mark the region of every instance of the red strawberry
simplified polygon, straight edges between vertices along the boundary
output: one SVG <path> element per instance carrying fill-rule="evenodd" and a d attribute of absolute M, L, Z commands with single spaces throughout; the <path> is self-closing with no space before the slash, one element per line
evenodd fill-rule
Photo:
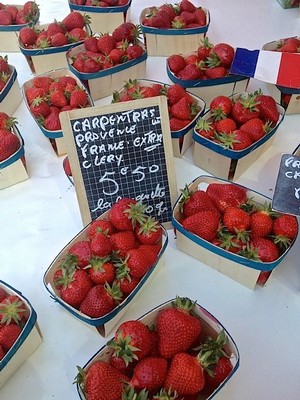
<path fill-rule="evenodd" d="M 143 48 L 139 45 L 132 45 L 128 47 L 126 51 L 126 54 L 129 60 L 137 59 L 138 58 L 142 56 L 144 52 Z"/>
<path fill-rule="evenodd" d="M 210 102 L 210 111 L 215 120 L 219 120 L 227 116 L 231 113 L 232 107 L 232 101 L 228 96 L 220 95 L 216 97 Z"/>
<path fill-rule="evenodd" d="M 0 361 L 4 358 L 5 354 L 5 352 L 2 346 L 0 344 Z"/>
<path fill-rule="evenodd" d="M 247 196 L 246 189 L 240 186 L 234 184 L 228 183 L 210 183 L 207 188 L 206 192 L 212 199 L 216 205 L 219 210 L 223 213 L 228 206 L 235 206 L 237 207 L 243 204 L 247 201 Z"/>
<path fill-rule="evenodd" d="M 171 132 L 179 131 L 181 130 L 190 124 L 192 122 L 189 120 L 182 120 L 172 117 L 170 119 L 169 117 L 170 128 Z"/>
<path fill-rule="evenodd" d="M 51 110 L 49 105 L 44 98 L 40 97 L 36 97 L 32 102 L 30 106 L 30 110 L 33 115 L 33 116 L 37 118 L 41 116 L 46 118 L 50 113 Z"/>
<path fill-rule="evenodd" d="M 0 25 L 6 25 L 4 26 L 12 25 L 13 23 L 13 18 L 11 14 L 7 11 L 4 9 L 5 10 L 0 10 Z"/>
<path fill-rule="evenodd" d="M 142 389 L 151 390 L 156 390 L 160 389 L 163 385 L 167 374 L 168 368 L 168 364 L 167 360 L 161 357 L 147 357 L 142 360 L 135 366 L 132 377 L 130 383 L 136 388 L 142 390 Z"/>
<path fill-rule="evenodd" d="M 124 198 L 114 204 L 111 208 L 109 214 L 109 220 L 114 226 L 117 230 L 133 230 L 137 222 L 143 222 L 144 218 L 144 213 L 145 207 L 140 203 L 133 199 L 128 198 Z"/>
<path fill-rule="evenodd" d="M 186 91 L 181 85 L 177 84 L 173 84 L 168 87 L 167 92 L 168 103 L 172 105 L 178 102 L 181 98 L 185 97 L 186 93 Z"/>
<path fill-rule="evenodd" d="M 51 38 L 53 36 L 58 33 L 66 34 L 65 33 L 65 31 L 61 24 L 56 21 L 54 21 L 47 26 L 47 31 L 46 29 L 47 36 Z"/>
<path fill-rule="evenodd" d="M 72 108 L 82 108 L 87 106 L 88 102 L 88 97 L 87 93 L 84 89 L 78 88 L 71 92 L 69 100 L 69 103 Z"/>
<path fill-rule="evenodd" d="M 91 267 L 87 269 L 88 274 L 95 285 L 101 284 L 103 285 L 106 283 L 110 284 L 114 281 L 115 275 L 115 269 L 114 264 L 110 261 L 110 257 L 104 257 L 104 258 L 97 256 L 93 256 L 90 260 L 90 265 Z"/>
<path fill-rule="evenodd" d="M 241 129 L 238 129 L 230 133 L 221 133 L 221 131 L 218 135 L 218 140 L 222 147 L 226 149 L 230 149 L 235 150 L 237 151 L 242 150 L 247 148 L 253 144 L 253 142 L 249 134 Z"/>
<path fill-rule="evenodd" d="M 259 140 L 263 137 L 269 132 L 271 128 L 270 128 L 269 124 L 265 123 L 259 118 L 252 118 L 240 126 L 240 129 L 248 133 L 248 134 L 251 138 L 253 142 L 255 142 Z"/>
<path fill-rule="evenodd" d="M 186 63 L 185 58 L 181 55 L 178 54 L 177 56 L 176 54 L 168 57 L 167 62 L 169 68 L 171 72 L 175 73 L 173 74 L 178 74 L 178 72 L 184 69 L 186 65 Z"/>
<path fill-rule="evenodd" d="M 272 210 L 271 212 L 270 206 L 269 206 L 258 210 L 250 214 L 251 223 L 250 224 L 251 236 L 252 238 L 259 237 L 265 237 L 269 235 L 272 231 L 273 227 Z"/>
<path fill-rule="evenodd" d="M 112 250 L 112 245 L 109 237 L 104 233 L 97 233 L 91 240 L 90 246 L 92 254 L 100 257 L 104 257 L 109 256 Z"/>
<path fill-rule="evenodd" d="M 205 191 L 201 190 L 190 191 L 187 185 L 181 192 L 181 198 L 179 204 L 179 209 L 184 218 L 188 217 L 201 211 L 209 210 L 214 211 L 220 217 L 220 212 L 215 205 L 210 197 Z"/>
<path fill-rule="evenodd" d="M 37 35 L 34 29 L 30 28 L 32 27 L 23 27 L 19 32 L 19 38 L 21 42 L 24 46 L 29 46 L 34 45 L 37 39 Z"/>
<path fill-rule="evenodd" d="M 204 12 L 203 8 L 199 7 L 194 12 L 194 19 L 196 23 L 200 26 L 205 26 L 207 23 L 207 19 L 205 11 Z"/>
<path fill-rule="evenodd" d="M 163 233 L 162 228 L 158 221 L 153 217 L 150 216 L 146 218 L 146 219 L 143 223 L 139 224 L 135 229 L 135 235 L 140 243 L 147 244 L 155 244 L 161 241 L 162 235 Z"/>
<path fill-rule="evenodd" d="M 35 98 L 45 98 L 48 93 L 48 91 L 43 88 L 38 88 L 33 86 L 25 89 L 25 93 L 28 104 L 31 105 Z"/>
<path fill-rule="evenodd" d="M 44 128 L 50 131 L 57 131 L 61 130 L 61 126 L 59 118 L 60 109 L 54 106 L 53 106 L 51 107 L 50 108 L 50 112 L 45 119 L 44 124 Z"/>
<path fill-rule="evenodd" d="M 46 90 L 49 90 L 51 83 L 52 85 L 53 79 L 47 76 L 38 76 L 33 78 L 33 84 L 35 87 L 42 88 Z"/>
<path fill-rule="evenodd" d="M 194 303 L 187 298 L 183 298 L 177 297 L 175 302 L 172 303 L 172 307 L 161 310 L 157 317 L 156 326 L 157 324 L 157 332 L 159 339 L 159 352 L 162 357 L 170 359 L 177 353 L 184 352 L 188 350 L 199 338 L 202 329 L 200 321 L 196 316 L 192 315 L 192 311 L 194 307 Z"/>
<path fill-rule="evenodd" d="M 214 123 L 215 131 L 216 129 L 217 133 L 230 133 L 235 131 L 237 127 L 235 121 L 231 118 L 224 118 Z"/>
<path fill-rule="evenodd" d="M 75 28 L 68 32 L 68 42 L 75 43 L 73 42 L 83 41 L 87 36 L 87 32 L 82 28 Z"/>
<path fill-rule="evenodd" d="M 63 91 L 57 90 L 53 90 L 55 91 L 50 92 L 49 99 L 52 104 L 53 105 L 61 108 L 67 105 L 68 103 L 68 101 Z"/>
<path fill-rule="evenodd" d="M 205 210 L 192 215 L 183 220 L 182 224 L 184 229 L 195 234 L 203 239 L 208 241 L 212 241 L 215 237 L 219 226 L 219 218 L 215 212 L 210 210 Z"/>
<path fill-rule="evenodd" d="M 114 228 L 110 221 L 103 219 L 97 219 L 92 221 L 88 228 L 88 235 L 90 240 L 98 233 L 105 233 L 109 235 L 110 235 L 114 232 Z"/>
<path fill-rule="evenodd" d="M 98 39 L 97 45 L 100 52 L 107 55 L 116 47 L 116 40 L 111 35 L 107 34 L 102 34 Z"/>
<path fill-rule="evenodd" d="M 122 277 L 118 277 L 115 281 L 115 282 L 119 287 L 121 291 L 123 294 L 124 298 L 128 296 L 136 287 L 138 284 L 140 280 L 139 278 L 134 278 L 129 275 L 129 272 L 126 276 Z"/>
<path fill-rule="evenodd" d="M 51 36 L 50 40 L 51 46 L 56 47 L 60 47 L 65 45 L 68 44 L 68 40 L 67 36 L 63 33 L 58 32 L 58 33 L 55 34 Z"/>
<path fill-rule="evenodd" d="M 135 25 L 131 22 L 127 21 L 116 27 L 112 33 L 112 35 L 116 41 L 117 42 L 125 41 L 126 40 L 130 43 L 135 43 L 140 34 L 140 30 L 138 26 Z"/>
<path fill-rule="evenodd" d="M 12 132 L 5 129 L 0 129 L 0 161 L 3 161 L 7 159 L 19 149 L 21 144 L 19 138 L 14 134 Z"/>
<path fill-rule="evenodd" d="M 249 120 L 253 118 L 258 118 L 260 114 L 260 112 L 258 106 L 257 96 L 250 93 L 249 93 L 245 96 L 240 96 L 236 99 L 235 99 L 232 110 L 232 114 L 234 118 L 238 123 L 242 124 Z"/>
<path fill-rule="evenodd" d="M 290 245 L 293 239 L 294 240 L 298 233 L 298 223 L 296 217 L 292 215 L 287 214 L 283 214 L 279 216 L 274 220 L 273 228 L 274 242 L 279 245 L 279 246 L 283 251 L 287 249 Z"/>
<path fill-rule="evenodd" d="M 198 134 L 208 139 L 214 139 L 216 131 L 215 133 L 214 125 L 210 122 L 203 118 L 199 118 L 195 126 L 195 129 Z"/>
<path fill-rule="evenodd" d="M 194 64 L 187 64 L 183 69 L 178 72 L 177 77 L 183 80 L 197 80 L 201 78 L 203 74 L 201 69 L 197 66 Z"/>
<path fill-rule="evenodd" d="M 249 243 L 245 251 L 245 256 L 250 259 L 259 260 L 263 262 L 272 262 L 278 259 L 279 255 L 279 251 L 277 246 L 276 245 L 272 240 L 265 238 L 257 237 L 259 238 L 253 238 Z"/>
<path fill-rule="evenodd" d="M 182 0 L 179 4 L 179 10 L 181 14 L 183 11 L 187 11 L 193 13 L 195 10 L 196 12 L 196 7 L 188 0 Z"/>
<path fill-rule="evenodd" d="M 69 254 L 73 255 L 76 257 L 76 261 L 79 268 L 83 268 L 87 266 L 92 255 L 90 244 L 90 242 L 86 240 L 81 240 L 76 242 L 69 248 L 68 253 Z"/>
<path fill-rule="evenodd" d="M 125 382 L 129 380 L 127 376 L 116 369 L 114 367 L 103 361 L 96 361 L 91 364 L 85 373 L 81 368 L 77 377 L 77 381 L 81 386 L 88 400 L 94 400 L 99 399 L 104 400 L 118 400 L 122 398 L 123 388 Z"/>
<path fill-rule="evenodd" d="M 73 11 L 67 15 L 61 22 L 67 31 L 70 31 L 75 28 L 84 28 L 88 20 L 87 16 L 82 15 L 80 12 L 76 11 Z"/>
<path fill-rule="evenodd" d="M 126 260 L 131 276 L 135 278 L 140 278 L 145 275 L 146 272 L 148 272 L 157 260 L 156 254 L 151 251 L 146 251 L 145 249 L 135 248 L 127 251 L 127 255 Z"/>
<path fill-rule="evenodd" d="M 7 324 L 9 325 L 4 325 L 0 326 L 0 344 L 3 350 L 6 352 L 10 350 L 20 335 L 22 331 L 22 329 L 19 325 L 13 324 Z"/>
<path fill-rule="evenodd" d="M 219 43 L 212 47 L 211 53 L 212 53 L 216 54 L 220 61 L 221 65 L 226 67 L 230 67 L 232 63 L 234 55 L 234 48 L 230 45 L 226 43 Z"/>
<path fill-rule="evenodd" d="M 83 301 L 80 306 L 80 311 L 84 314 L 93 318 L 98 318 L 103 316 L 109 313 L 115 308 L 122 297 L 122 293 L 121 293 L 118 285 L 114 284 L 110 286 L 107 284 L 103 285 L 97 285 L 91 288 Z"/>
<path fill-rule="evenodd" d="M 0 56 L 0 72 L 5 72 L 3 73 L 9 74 L 10 72 L 8 61 L 8 60 L 7 56 Z"/>
<path fill-rule="evenodd" d="M 222 66 L 216 66 L 214 67 L 209 67 L 204 70 L 204 74 L 210 79 L 216 79 L 221 78 L 226 76 L 228 72 L 226 68 Z"/>
<path fill-rule="evenodd" d="M 279 112 L 277 108 L 277 105 L 273 97 L 269 95 L 265 95 L 259 92 L 257 98 L 256 96 L 257 107 L 259 111 L 260 115 L 260 117 L 271 123 L 273 127 L 274 126 L 276 125 L 279 119 Z"/>
<path fill-rule="evenodd" d="M 171 115 L 176 118 L 182 120 L 191 120 L 192 118 L 190 104 L 186 97 L 183 97 L 176 103 L 171 106 Z"/>
<path fill-rule="evenodd" d="M 172 20 L 171 27 L 174 29 L 182 29 L 186 28 L 187 24 L 187 22 L 185 18 L 180 15 L 178 15 Z"/>
<path fill-rule="evenodd" d="M 111 245 L 113 250 L 118 252 L 118 255 L 122 257 L 125 256 L 127 251 L 129 250 L 137 247 L 137 241 L 133 231 L 119 231 L 121 232 L 116 232 L 111 235 L 110 237 Z"/>
<path fill-rule="evenodd" d="M 226 209 L 223 216 L 223 222 L 226 227 L 230 232 L 235 233 L 236 233 L 240 231 L 245 231 L 249 228 L 251 220 L 249 214 L 245 211 L 240 208 L 230 206 L 226 208 Z"/>

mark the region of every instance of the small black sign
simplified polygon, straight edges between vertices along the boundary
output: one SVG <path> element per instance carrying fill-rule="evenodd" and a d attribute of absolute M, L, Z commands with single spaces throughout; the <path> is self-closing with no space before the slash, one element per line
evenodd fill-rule
<path fill-rule="evenodd" d="M 300 215 L 300 157 L 292 154 L 283 154 L 281 160 L 278 174 L 272 203 L 272 208 L 277 211 L 290 214 L 296 215 Z"/>
<path fill-rule="evenodd" d="M 171 186 L 169 182 L 170 174 L 170 162 L 173 158 L 172 145 L 169 132 L 164 132 L 160 100 L 144 101 L 130 102 L 130 107 L 135 104 L 136 108 L 130 108 L 124 104 L 110 105 L 105 113 L 105 107 L 99 108 L 100 113 L 73 119 L 71 111 L 70 125 L 79 166 L 79 175 L 84 187 L 85 196 L 91 220 L 95 219 L 109 209 L 119 199 L 125 197 L 134 198 L 147 205 L 147 213 L 153 215 L 162 223 L 171 221 L 173 200 Z M 73 169 L 74 157 L 68 151 L 76 188 L 76 174 Z M 172 170 L 172 181 L 176 180 Z M 166 142 L 166 134 L 170 137 Z M 79 204 L 82 199 L 79 195 Z M 167 141 L 170 145 L 166 147 Z"/>

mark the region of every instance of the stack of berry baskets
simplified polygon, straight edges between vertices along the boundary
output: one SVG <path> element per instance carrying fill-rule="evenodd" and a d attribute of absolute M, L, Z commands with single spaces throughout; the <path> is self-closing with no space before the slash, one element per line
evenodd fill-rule
<path fill-rule="evenodd" d="M 84 14 L 88 14 L 90 17 L 90 27 L 93 33 L 102 32 L 111 32 L 117 27 L 127 20 L 127 16 L 129 13 L 132 0 L 117 0 L 97 1 L 93 2 L 86 0 L 81 1 L 75 0 L 69 0 L 69 6 L 70 10 L 74 11 L 74 10 Z"/>
<path fill-rule="evenodd" d="M 44 135 L 48 138 L 56 154 L 59 156 L 66 154 L 66 146 L 61 128 L 59 117 L 59 112 L 68 111 L 72 109 L 79 108 L 90 107 L 94 105 L 93 101 L 85 87 L 82 83 L 72 72 L 65 68 L 61 68 L 47 73 L 36 76 L 23 84 L 22 91 L 24 100 L 29 111 Z"/>
<path fill-rule="evenodd" d="M 172 82 L 180 85 L 204 99 L 208 105 L 213 98 L 220 94 L 229 96 L 235 93 L 242 92 L 246 90 L 249 82 L 249 78 L 239 75 L 233 75 L 229 74 L 230 67 L 234 58 L 235 50 L 229 43 L 222 43 L 212 44 L 207 36 L 195 46 L 191 52 L 184 51 L 180 53 L 176 50 L 168 57 L 166 63 L 167 75 Z"/>
<path fill-rule="evenodd" d="M 172 139 L 173 153 L 174 157 L 180 158 L 191 145 L 193 140 L 192 133 L 197 119 L 202 116 L 205 111 L 205 102 L 197 96 L 190 93 L 179 85 L 175 84 L 171 85 L 156 81 L 145 79 L 135 79 L 126 82 L 122 89 L 113 93 L 113 103 L 150 97 L 164 95 L 167 97 L 170 123 L 170 130 Z"/>
<path fill-rule="evenodd" d="M 285 258 L 298 236 L 298 222 L 296 217 L 288 214 L 274 212 L 271 207 L 271 199 L 253 190 L 229 181 L 209 176 L 202 175 L 186 186 L 174 207 L 172 221 L 177 234 L 177 247 L 181 250 L 234 280 L 251 289 L 255 288 L 256 284 L 264 285 L 272 272 Z"/>
<path fill-rule="evenodd" d="M 300 113 L 300 88 L 295 86 L 295 88 L 266 83 L 268 90 L 275 100 L 284 107 L 286 114 L 296 114 Z M 263 50 L 290 53 L 300 53 L 300 37 L 292 37 L 281 39 L 267 43 L 262 47 Z"/>
<path fill-rule="evenodd" d="M 3 128 L 1 129 L 0 144 L 0 190 L 24 181 L 29 178 L 26 167 L 24 141 L 16 125 L 16 120 L 5 113 L 1 113 L 1 124 L 3 124 Z"/>
<path fill-rule="evenodd" d="M 145 206 L 132 199 L 123 198 L 113 205 L 111 209 L 89 224 L 61 251 L 48 268 L 44 275 L 44 284 L 53 299 L 66 309 L 69 313 L 103 336 L 106 336 L 124 314 L 145 286 L 163 264 L 162 257 L 168 242 L 167 232 L 163 226 L 152 217 L 145 214 Z M 75 279 L 82 288 L 80 297 L 72 295 L 72 286 L 68 284 Z M 136 224 L 134 224 L 135 218 L 131 220 L 128 216 L 135 212 Z"/>
<path fill-rule="evenodd" d="M 150 393 L 156 398 L 176 399 L 189 398 L 207 400 L 212 399 L 224 386 L 237 370 L 239 366 L 239 351 L 232 337 L 224 327 L 212 314 L 195 302 L 186 297 L 177 297 L 161 304 L 136 320 L 127 320 L 120 324 L 115 331 L 113 338 L 94 355 L 79 372 L 76 378 L 78 394 L 81 400 L 86 400 L 93 397 L 101 399 L 106 391 L 113 392 L 116 398 L 122 398 L 128 393 L 141 396 L 146 399 Z M 112 373 L 107 380 L 108 372 Z M 120 334 L 122 330 L 122 340 Z"/>
<path fill-rule="evenodd" d="M 75 11 L 70 13 L 60 21 L 55 20 L 49 24 L 37 25 L 33 27 L 25 27 L 20 30 L 19 35 L 19 46 L 20 50 L 26 59 L 32 72 L 38 75 L 59 68 L 68 68 L 66 56 L 67 51 L 83 43 L 84 39 L 91 34 L 89 26 L 89 17 Z"/>
<path fill-rule="evenodd" d="M 283 107 L 276 103 L 272 96 L 263 94 L 261 90 L 252 93 L 248 92 L 238 93 L 232 96 L 217 96 L 211 101 L 209 110 L 205 115 L 198 120 L 194 128 L 193 136 L 194 142 L 194 152 L 193 157 L 195 165 L 216 176 L 224 179 L 235 180 L 247 170 L 266 150 L 271 144 L 274 139 L 274 135 L 283 120 L 285 113 Z"/>
<path fill-rule="evenodd" d="M 200 40 L 204 38 L 208 30 L 210 22 L 210 16 L 209 11 L 205 8 L 195 6 L 188 0 L 183 0 L 176 5 L 168 4 L 163 4 L 160 6 L 154 6 L 146 8 L 141 12 L 140 21 L 148 54 L 151 56 L 168 56 L 176 52 L 180 53 L 189 52 L 196 48 Z"/>
<path fill-rule="evenodd" d="M 34 26 L 38 22 L 40 13 L 38 5 L 33 1 L 28 1 L 23 5 L 7 5 L 1 4 L 0 11 L 0 48 L 2 52 L 19 52 L 19 45 L 18 38 L 20 30 L 25 27 Z"/>
<path fill-rule="evenodd" d="M 0 338 L 0 388 L 3 386 L 39 346 L 43 342 L 37 321 L 37 314 L 28 300 L 18 291 L 3 281 L 0 281 L 0 302 L 1 314 L 0 329 L 1 333 Z"/>
<path fill-rule="evenodd" d="M 12 115 L 16 110 L 22 101 L 22 97 L 18 82 L 16 68 L 12 65 L 8 64 L 8 60 L 7 56 L 0 56 L 0 107 L 2 112 Z"/>
<path fill-rule="evenodd" d="M 124 22 L 113 30 L 112 34 L 106 33 L 96 35 L 85 40 L 83 44 L 66 52 L 69 68 L 74 74 L 86 84 L 91 95 L 94 101 L 111 95 L 113 91 L 118 90 L 126 80 L 130 79 L 143 78 L 146 74 L 146 64 L 147 54 L 144 44 L 139 40 L 140 32 L 139 26 L 129 22 Z"/>

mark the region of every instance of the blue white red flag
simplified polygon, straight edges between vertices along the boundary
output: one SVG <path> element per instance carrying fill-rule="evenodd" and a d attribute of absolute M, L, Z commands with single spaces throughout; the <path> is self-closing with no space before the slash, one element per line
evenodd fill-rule
<path fill-rule="evenodd" d="M 287 87 L 292 88 L 300 88 L 300 53 L 291 53 L 263 50 L 250 50 L 243 48 L 237 48 L 235 52 L 235 56 L 230 69 L 230 73 L 254 78 L 265 82 Z"/>

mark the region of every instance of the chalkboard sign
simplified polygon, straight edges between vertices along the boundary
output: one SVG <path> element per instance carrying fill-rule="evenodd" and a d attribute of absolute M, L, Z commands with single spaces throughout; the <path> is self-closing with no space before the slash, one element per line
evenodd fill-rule
<path fill-rule="evenodd" d="M 278 174 L 272 202 L 272 208 L 276 211 L 296 215 L 300 215 L 300 156 L 295 155 L 291 154 L 283 154 L 281 160 Z"/>
<path fill-rule="evenodd" d="M 165 96 L 158 97 L 75 110 L 61 113 L 60 117 L 64 138 L 66 144 L 76 191 L 84 225 L 95 219 L 109 209 L 119 199 L 125 197 L 134 198 L 147 205 L 147 213 L 154 216 L 164 225 L 171 221 L 172 209 L 177 197 L 176 179 L 173 162 L 173 154 L 168 115 L 167 104 Z"/>

